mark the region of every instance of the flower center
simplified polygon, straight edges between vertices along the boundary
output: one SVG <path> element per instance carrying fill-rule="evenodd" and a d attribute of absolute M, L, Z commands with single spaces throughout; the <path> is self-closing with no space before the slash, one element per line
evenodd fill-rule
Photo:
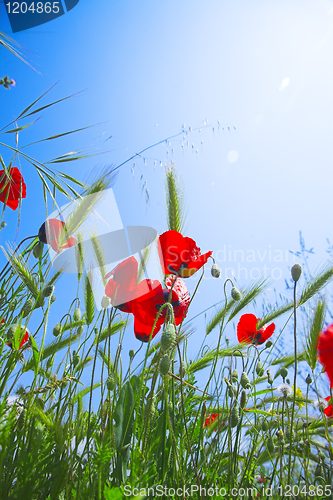
<path fill-rule="evenodd" d="M 163 304 L 168 302 L 170 292 L 168 290 L 164 290 L 166 291 L 163 291 L 164 303 L 162 304 L 156 304 L 155 307 L 158 311 L 162 306 Z M 172 301 L 171 304 L 173 307 L 177 307 L 180 306 L 180 301 L 178 300 L 174 300 L 176 301 Z"/>

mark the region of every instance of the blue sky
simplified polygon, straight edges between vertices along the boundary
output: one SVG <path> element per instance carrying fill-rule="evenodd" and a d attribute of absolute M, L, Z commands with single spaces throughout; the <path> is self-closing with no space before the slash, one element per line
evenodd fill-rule
<path fill-rule="evenodd" d="M 106 165 L 117 165 L 144 148 L 181 131 L 184 124 L 186 133 L 151 150 L 120 168 L 114 190 L 124 224 L 150 224 L 161 233 L 166 229 L 163 182 L 165 161 L 174 161 L 185 185 L 188 211 L 186 235 L 195 239 L 202 250 L 219 252 L 221 269 L 233 267 L 240 286 L 248 285 L 253 277 L 267 265 L 267 275 L 282 278 L 271 282 L 282 291 L 292 260 L 289 249 L 298 249 L 299 230 L 316 252 L 312 262 L 315 267 L 326 259 L 326 237 L 332 240 L 331 203 L 332 194 L 333 74 L 331 60 L 333 45 L 333 3 L 327 0 L 309 1 L 221 1 L 119 2 L 81 0 L 73 10 L 52 22 L 15 34 L 13 38 L 28 49 L 25 54 L 38 73 L 1 48 L 0 77 L 7 74 L 18 82 L 10 91 L 0 88 L 1 125 L 10 121 L 43 92 L 58 82 L 42 103 L 54 101 L 70 94 L 79 94 L 43 112 L 39 121 L 21 135 L 20 144 L 91 124 L 95 127 L 63 139 L 30 147 L 25 150 L 43 162 L 70 151 L 83 149 L 104 154 L 63 166 L 66 172 L 85 181 Z M 23 201 L 19 238 L 32 234 L 44 220 L 41 186 L 31 166 L 21 163 L 27 187 L 27 198 Z M 210 279 L 208 269 L 207 276 L 196 302 L 199 311 L 222 299 L 223 287 L 221 281 Z M 17 214 L 7 210 L 5 218 L 9 225 L 1 235 L 1 242 L 15 238 Z M 4 5 L 0 3 L 0 30 L 11 36 Z M 147 205 L 141 189 L 145 182 L 151 199 Z M 193 290 L 196 280 L 190 280 L 189 288 Z M 10 157 L 6 151 L 3 155 L 7 163 Z"/>

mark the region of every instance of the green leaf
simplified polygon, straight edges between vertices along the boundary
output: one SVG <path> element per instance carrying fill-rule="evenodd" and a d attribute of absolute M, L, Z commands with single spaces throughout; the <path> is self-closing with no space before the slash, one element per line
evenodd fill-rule
<path fill-rule="evenodd" d="M 34 338 L 31 334 L 30 337 L 29 337 L 32 344 L 33 353 L 34 365 L 35 365 L 34 368 L 35 373 L 37 374 L 38 370 L 39 358 L 39 352 L 38 347 Z"/>
<path fill-rule="evenodd" d="M 134 392 L 131 384 L 128 380 L 121 389 L 114 413 L 115 426 L 114 427 L 114 437 L 117 450 L 117 472 L 118 478 L 125 482 L 127 478 L 127 466 L 130 456 L 130 448 L 134 419 Z"/>
<path fill-rule="evenodd" d="M 121 488 L 110 488 L 106 486 L 105 486 L 104 490 L 104 494 L 105 500 L 123 500 L 124 498 L 124 496 L 120 489 Z"/>

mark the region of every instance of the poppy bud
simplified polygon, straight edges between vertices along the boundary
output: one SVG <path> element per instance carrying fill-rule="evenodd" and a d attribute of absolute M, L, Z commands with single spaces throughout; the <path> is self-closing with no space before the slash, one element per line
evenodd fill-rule
<path fill-rule="evenodd" d="M 268 375 L 268 383 L 271 385 L 273 385 L 273 381 L 274 382 L 272 377 L 270 376 L 272 375 Z"/>
<path fill-rule="evenodd" d="M 264 373 L 263 364 L 259 361 L 256 366 L 256 372 L 258 376 L 262 376 Z"/>
<path fill-rule="evenodd" d="M 76 308 L 78 309 L 75 309 L 73 316 L 74 322 L 76 322 L 80 321 L 81 317 L 81 312 L 80 308 Z"/>
<path fill-rule="evenodd" d="M 110 298 L 105 295 L 102 298 L 101 302 L 101 306 L 104 310 L 105 309 L 109 307 L 111 302 Z"/>
<path fill-rule="evenodd" d="M 219 278 L 221 274 L 221 271 L 218 265 L 214 263 L 211 268 L 211 275 L 215 278 Z"/>
<path fill-rule="evenodd" d="M 150 416 L 154 415 L 156 411 L 156 409 L 153 398 L 151 396 L 147 398 L 147 403 L 144 409 L 144 419 L 147 420 L 148 420 Z"/>
<path fill-rule="evenodd" d="M 4 221 L 2 221 L 0 227 L 0 229 L 2 229 L 6 227 L 7 225 L 8 224 Z"/>
<path fill-rule="evenodd" d="M 80 356 L 78 355 L 76 351 L 74 351 L 73 354 L 73 364 L 75 368 L 79 363 L 80 360 Z"/>
<path fill-rule="evenodd" d="M 130 350 L 129 353 L 130 360 L 131 359 L 133 359 L 135 355 L 135 351 L 134 350 Z"/>
<path fill-rule="evenodd" d="M 229 386 L 231 387 L 228 387 L 228 393 L 230 398 L 232 398 L 236 396 L 236 391 L 233 386 Z"/>
<path fill-rule="evenodd" d="M 312 382 L 312 380 L 310 374 L 308 374 L 308 375 L 305 381 L 306 381 L 306 382 L 309 386 Z"/>
<path fill-rule="evenodd" d="M 283 379 L 285 379 L 288 375 L 288 370 L 285 368 L 281 368 L 280 373 Z"/>
<path fill-rule="evenodd" d="M 108 377 L 107 380 L 106 384 L 109 391 L 113 391 L 115 387 L 117 382 L 117 378 L 115 373 L 113 372 L 111 372 Z"/>
<path fill-rule="evenodd" d="M 235 287 L 234 286 L 231 290 L 231 296 L 234 301 L 240 301 L 242 297 L 242 295 L 240 291 Z"/>
<path fill-rule="evenodd" d="M 30 312 L 33 306 L 33 301 L 31 299 L 27 299 L 24 305 L 23 306 L 22 311 L 23 317 L 27 317 Z"/>
<path fill-rule="evenodd" d="M 162 358 L 160 362 L 159 369 L 161 375 L 164 376 L 169 372 L 170 368 L 170 359 L 168 355 L 166 353 Z"/>
<path fill-rule="evenodd" d="M 249 378 L 246 372 L 242 372 L 241 379 L 240 381 L 241 385 L 244 389 L 250 388 L 251 386 Z"/>
<path fill-rule="evenodd" d="M 267 431 L 269 427 L 269 425 L 266 419 L 265 418 L 262 422 L 261 426 L 263 431 L 266 432 L 267 432 Z"/>
<path fill-rule="evenodd" d="M 83 328 L 84 330 L 83 325 L 79 325 L 81 326 L 78 326 L 77 331 L 78 335 L 81 335 L 83 332 Z"/>
<path fill-rule="evenodd" d="M 236 368 L 232 373 L 231 376 L 232 381 L 236 383 L 238 380 L 238 372 Z"/>
<path fill-rule="evenodd" d="M 321 477 L 322 475 L 322 469 L 320 464 L 319 463 L 316 467 L 315 471 L 315 475 L 316 479 L 317 477 Z"/>
<path fill-rule="evenodd" d="M 53 329 L 53 335 L 56 337 L 60 335 L 61 333 L 62 327 L 61 323 L 57 323 Z"/>
<path fill-rule="evenodd" d="M 240 406 L 243 409 L 245 407 L 247 399 L 246 391 L 244 389 L 241 391 Z"/>
<path fill-rule="evenodd" d="M 162 351 L 166 352 L 167 351 L 173 346 L 175 342 L 176 336 L 175 328 L 173 324 L 168 324 L 165 329 L 162 333 L 161 340 L 161 347 Z"/>
<path fill-rule="evenodd" d="M 290 379 L 287 379 L 286 381 L 289 386 L 290 384 Z"/>
<path fill-rule="evenodd" d="M 272 453 L 276 450 L 275 449 L 274 443 L 272 437 L 269 437 L 266 444 L 267 446 L 268 451 L 271 453 Z"/>
<path fill-rule="evenodd" d="M 42 254 L 43 248 L 43 244 L 39 242 L 38 244 L 34 246 L 33 250 L 33 254 L 36 259 L 40 258 Z"/>
<path fill-rule="evenodd" d="M 269 339 L 266 343 L 266 348 L 270 348 L 273 344 L 274 343 L 270 340 Z"/>
<path fill-rule="evenodd" d="M 234 406 L 231 411 L 230 421 L 230 425 L 232 428 L 237 426 L 239 422 L 240 418 L 239 412 L 239 408 L 235 406 Z"/>
<path fill-rule="evenodd" d="M 55 287 L 52 285 L 48 285 L 50 286 L 47 286 L 43 289 L 42 294 L 43 297 L 48 297 L 52 295 L 54 291 Z"/>
<path fill-rule="evenodd" d="M 291 273 L 293 281 L 296 282 L 298 281 L 302 273 L 302 268 L 300 264 L 299 263 L 295 263 L 291 268 Z"/>
<path fill-rule="evenodd" d="M 12 324 L 8 330 L 7 335 L 7 341 L 11 342 L 14 338 L 15 333 L 18 326 L 19 325 L 13 324 L 13 326 Z"/>
<path fill-rule="evenodd" d="M 51 297 L 50 303 L 51 301 L 51 304 L 55 302 L 56 301 L 56 297 L 57 296 L 53 295 Z"/>

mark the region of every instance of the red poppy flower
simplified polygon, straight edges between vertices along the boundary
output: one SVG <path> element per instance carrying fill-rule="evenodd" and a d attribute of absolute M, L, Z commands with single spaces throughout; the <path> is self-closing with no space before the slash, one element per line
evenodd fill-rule
<path fill-rule="evenodd" d="M 332 419 L 333 417 L 333 408 L 332 403 L 324 409 L 324 412 L 328 419 Z M 331 400 L 330 395 L 329 397 L 325 398 L 328 403 Z"/>
<path fill-rule="evenodd" d="M 136 338 L 144 342 L 148 342 L 159 310 L 163 304 L 169 301 L 170 289 L 174 279 L 169 276 L 166 280 L 167 289 L 163 289 L 160 283 L 156 280 L 145 280 L 141 281 L 136 290 L 138 297 L 131 302 L 131 311 L 134 316 L 134 330 Z M 171 303 L 173 307 L 176 326 L 180 324 L 184 316 L 190 301 L 190 299 L 186 285 L 180 278 L 177 278 L 171 293 Z M 166 308 L 164 308 L 157 321 L 152 335 L 152 339 L 156 336 L 165 320 L 166 312 Z"/>
<path fill-rule="evenodd" d="M 202 255 L 194 240 L 188 237 L 184 237 L 177 231 L 170 230 L 164 233 L 160 236 L 158 245 L 159 255 L 162 267 L 165 274 L 177 274 L 183 278 L 187 278 L 191 276 L 205 264 L 212 253 L 212 251 Z"/>
<path fill-rule="evenodd" d="M 60 253 L 61 249 L 69 248 L 75 245 L 78 241 L 73 237 L 69 238 L 65 244 L 61 246 L 58 244 L 60 236 L 65 228 L 65 223 L 57 219 L 49 219 L 43 223 L 39 230 L 38 235 L 39 241 L 46 244 L 49 244 L 56 253 Z"/>
<path fill-rule="evenodd" d="M 16 210 L 18 206 L 20 198 L 26 198 L 26 186 L 24 182 L 23 178 L 18 168 L 15 167 L 10 169 L 9 176 L 8 178 L 3 170 L 0 171 L 0 201 L 4 203 L 13 210 Z"/>
<path fill-rule="evenodd" d="M 132 299 L 133 293 L 137 286 L 138 272 L 138 263 L 134 257 L 130 257 L 121 263 L 105 276 L 106 279 L 113 275 L 113 278 L 108 281 L 105 289 L 105 293 L 111 300 L 112 305 L 124 312 L 131 313 L 131 307 L 130 302 Z"/>
<path fill-rule="evenodd" d="M 237 326 L 237 338 L 240 343 L 244 343 L 251 344 L 249 343 L 261 344 L 265 342 L 274 332 L 275 328 L 275 324 L 265 325 L 257 331 L 257 324 L 260 318 L 258 320 L 254 314 L 245 314 L 241 316 L 241 317 Z"/>
<path fill-rule="evenodd" d="M 207 415 L 207 418 L 204 425 L 205 427 L 209 426 L 208 427 L 215 421 L 218 416 L 218 414 L 214 414 L 210 415 Z"/>
<path fill-rule="evenodd" d="M 318 358 L 320 362 L 323 366 L 329 378 L 330 382 L 330 386 L 333 387 L 333 324 L 331 324 L 327 329 L 319 334 L 317 348 L 318 354 Z"/>

